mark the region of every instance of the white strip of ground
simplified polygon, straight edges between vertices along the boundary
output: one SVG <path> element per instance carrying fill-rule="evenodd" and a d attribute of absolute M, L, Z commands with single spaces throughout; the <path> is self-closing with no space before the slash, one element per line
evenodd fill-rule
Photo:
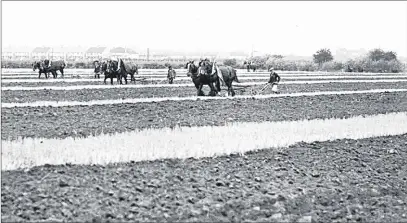
<path fill-rule="evenodd" d="M 92 137 L 75 139 L 71 138 L 61 139 L 28 139 L 12 141 L 2 141 L 2 170 L 12 170 L 20 168 L 28 168 L 48 164 L 56 165 L 69 163 L 74 164 L 103 164 L 171 158 L 187 158 L 191 157 L 198 158 L 244 152 L 267 148 L 285 148 L 300 142 L 310 143 L 317 141 L 324 141 L 342 139 L 358 139 L 403 134 L 407 133 L 407 112 L 401 112 L 368 116 L 360 116 L 344 119 L 310 120 L 254 123 L 231 123 L 225 126 L 188 127 L 156 129 L 152 129 Z M 386 149 L 383 149 L 383 154 L 387 153 Z"/>
<path fill-rule="evenodd" d="M 53 90 L 66 91 L 70 90 L 93 89 L 102 89 L 125 88 L 151 88 L 174 87 L 194 87 L 193 83 L 187 83 L 183 84 L 144 84 L 146 85 L 139 84 L 117 85 L 88 85 L 66 86 L 45 86 L 27 87 L 21 86 L 1 87 L 1 91 L 28 91 L 49 90 Z M 383 80 L 328 80 L 306 81 L 283 81 L 279 83 L 280 85 L 313 84 L 341 83 L 388 83 L 407 82 L 407 79 L 385 79 Z M 241 83 L 233 83 L 233 86 L 251 86 L 264 85 L 266 82 L 245 82 Z"/>
<path fill-rule="evenodd" d="M 34 79 L 12 78 L 9 79 L 5 78 L 0 81 L 3 83 L 41 83 L 64 82 L 70 83 L 75 82 L 102 82 L 105 78 L 99 79 L 92 78 L 74 79 Z M 397 75 L 389 75 L 387 76 L 291 76 L 283 77 L 283 79 L 292 80 L 299 79 L 297 80 L 306 79 L 317 79 L 315 80 L 324 79 L 382 79 L 407 78 L 407 76 Z M 140 81 L 140 79 L 148 81 L 165 81 L 168 79 L 164 77 L 147 77 L 137 76 L 135 81 Z M 269 78 L 268 76 L 262 77 L 251 77 L 246 76 L 242 77 L 238 77 L 239 80 L 268 80 Z M 191 77 L 178 77 L 173 81 L 186 80 L 191 80 Z"/>
<path fill-rule="evenodd" d="M 344 72 L 336 71 L 338 72 L 316 71 L 286 71 L 276 70 L 276 72 L 283 74 L 320 74 L 318 75 L 325 74 L 329 74 L 333 73 L 338 74 L 355 74 L 353 75 L 366 74 L 379 75 L 396 74 L 394 73 L 376 73 L 354 72 Z M 31 69 L 2 69 L 2 74 L 37 74 L 38 76 L 38 71 L 34 71 Z M 64 71 L 65 73 L 86 74 L 94 74 L 94 69 L 65 69 Z M 167 69 L 139 69 L 139 73 L 141 74 L 146 73 L 165 73 L 169 70 Z M 243 73 L 248 74 L 268 74 L 271 73 L 265 70 L 259 70 L 255 72 L 249 72 L 248 73 L 246 69 L 236 69 L 238 73 L 243 74 Z M 185 73 L 188 71 L 185 69 L 173 69 L 178 73 Z M 406 72 L 403 72 L 399 74 L 407 74 Z"/>
<path fill-rule="evenodd" d="M 299 74 L 283 73 L 279 73 L 279 75 L 284 77 L 299 76 L 306 76 L 304 77 L 313 76 L 368 76 L 366 77 L 373 76 L 389 76 L 402 77 L 407 75 L 404 73 L 383 74 L 365 73 L 360 74 L 340 73 L 336 73 L 330 72 L 332 73 L 313 73 Z M 13 79 L 34 78 L 38 78 L 38 74 L 24 75 L 16 75 L 4 74 L 0 77 L 3 79 Z M 270 73 L 237 73 L 237 77 L 269 77 Z M 139 73 L 136 77 L 141 77 L 152 78 L 157 77 L 166 78 L 166 73 L 159 74 L 157 73 L 150 74 L 146 73 Z M 84 78 L 90 78 L 88 77 L 94 78 L 94 73 L 86 74 L 75 74 L 65 73 L 64 78 L 70 78 L 73 76 L 78 76 Z M 178 73 L 177 77 L 182 77 L 186 76 L 186 73 Z M 46 78 L 43 74 L 40 78 Z M 102 74 L 101 76 L 103 79 L 104 77 Z"/>
<path fill-rule="evenodd" d="M 117 99 L 115 100 L 103 100 L 81 101 L 38 101 L 34 102 L 14 103 L 2 103 L 1 106 L 2 108 L 25 107 L 49 107 L 47 106 L 55 107 L 78 106 L 108 105 L 115 104 L 124 104 L 147 103 L 169 101 L 186 101 L 209 100 L 226 100 L 249 99 L 266 99 L 271 98 L 294 97 L 314 96 L 327 95 L 335 95 L 358 94 L 363 94 L 401 92 L 407 92 L 407 89 L 373 89 L 371 90 L 347 91 L 331 91 L 309 92 L 303 92 L 283 94 L 252 95 L 239 95 L 232 97 L 200 97 L 196 96 L 184 97 L 168 97 L 146 98 Z"/>

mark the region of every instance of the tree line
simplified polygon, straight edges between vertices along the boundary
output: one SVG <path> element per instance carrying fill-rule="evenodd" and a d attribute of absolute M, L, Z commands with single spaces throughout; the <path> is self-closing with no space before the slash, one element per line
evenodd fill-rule
<path fill-rule="evenodd" d="M 325 48 L 317 51 L 313 56 L 313 60 L 285 60 L 283 55 L 274 55 L 256 56 L 251 59 L 252 63 L 259 69 L 267 69 L 273 66 L 275 70 L 298 71 L 335 71 L 354 72 L 397 73 L 406 71 L 406 65 L 399 61 L 395 52 L 389 51 L 385 51 L 381 49 L 374 49 L 362 56 L 356 59 L 351 59 L 345 62 L 335 61 L 330 49 L 325 49 Z M 236 59 L 230 59 L 226 60 L 225 59 L 223 64 L 239 68 L 246 68 L 242 65 L 240 65 Z"/>
<path fill-rule="evenodd" d="M 395 73 L 404 72 L 406 71 L 406 64 L 399 61 L 395 52 L 389 51 L 385 51 L 381 49 L 373 49 L 366 54 L 356 59 L 351 59 L 345 62 L 335 61 L 330 49 L 326 49 L 325 48 L 317 51 L 313 56 L 313 60 L 286 60 L 284 56 L 280 55 L 274 55 L 256 56 L 251 59 L 252 63 L 256 68 L 265 70 L 273 66 L 275 70 L 296 71 L 323 71 L 332 72 L 336 71 L 353 72 Z M 184 63 L 168 62 L 138 62 L 132 61 L 138 64 L 140 69 L 164 69 L 171 65 L 174 69 L 184 68 L 185 64 Z M 32 68 L 32 61 L 2 61 L 2 68 Z M 78 61 L 76 62 L 67 62 L 67 68 L 93 68 L 93 61 Z M 243 62 L 235 59 L 227 59 L 218 62 L 238 69 L 245 69 L 246 67 Z M 187 59 L 186 61 L 193 60 L 191 59 Z"/>

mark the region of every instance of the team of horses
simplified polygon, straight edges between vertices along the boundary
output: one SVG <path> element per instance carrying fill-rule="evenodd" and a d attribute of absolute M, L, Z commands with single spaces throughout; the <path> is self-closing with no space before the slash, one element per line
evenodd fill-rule
<path fill-rule="evenodd" d="M 64 71 L 63 71 L 66 66 L 65 62 L 61 60 L 53 61 L 47 60 L 43 60 L 45 61 L 34 61 L 33 65 L 32 63 L 33 70 L 34 72 L 37 68 L 39 71 L 39 79 L 41 76 L 41 74 L 44 74 L 47 79 L 49 77 L 49 73 L 53 73 L 52 74 L 54 78 L 57 78 L 58 74 L 57 73 L 58 70 L 61 74 L 63 78 L 64 76 Z"/>
<path fill-rule="evenodd" d="M 257 68 L 251 61 L 244 61 L 243 65 L 245 65 L 247 69 L 247 73 L 248 71 L 249 73 L 251 68 L 253 72 L 255 72 Z"/>
<path fill-rule="evenodd" d="M 205 96 L 202 90 L 203 85 L 207 85 L 210 89 L 209 96 L 214 96 L 219 94 L 221 90 L 221 84 L 226 86 L 228 89 L 228 95 L 234 96 L 235 92 L 232 85 L 234 81 L 239 83 L 236 73 L 236 70 L 230 66 L 217 65 L 216 62 L 211 62 L 205 59 L 200 61 L 197 66 L 194 61 L 188 61 L 185 66 L 187 70 L 187 76 L 191 78 L 197 90 L 197 96 Z M 95 61 L 93 62 L 94 68 L 94 77 L 99 79 L 101 74 L 105 74 L 104 82 L 106 85 L 106 80 L 110 78 L 110 82 L 113 86 L 113 79 L 116 78 L 119 84 L 123 84 L 123 78 L 126 85 L 128 82 L 127 78 L 130 74 L 130 81 L 135 83 L 135 75 L 138 75 L 138 68 L 137 64 L 119 59 L 117 60 Z M 46 60 L 41 61 L 36 61 L 32 64 L 34 72 L 38 68 L 40 79 L 42 72 L 47 79 L 50 73 L 52 73 L 53 77 L 57 79 L 57 71 L 59 71 L 63 78 L 64 74 L 63 70 L 66 66 L 65 62 L 61 60 L 54 61 Z M 172 84 L 176 74 L 175 70 L 169 69 L 167 78 L 170 84 Z"/>

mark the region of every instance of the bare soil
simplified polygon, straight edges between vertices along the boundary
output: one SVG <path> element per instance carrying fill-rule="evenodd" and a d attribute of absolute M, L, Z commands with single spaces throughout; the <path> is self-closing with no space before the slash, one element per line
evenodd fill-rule
<path fill-rule="evenodd" d="M 218 126 L 225 125 L 225 122 L 249 122 L 282 121 L 324 118 L 345 118 L 357 115 L 367 115 L 382 114 L 390 112 L 400 112 L 407 111 L 407 93 L 403 92 L 396 93 L 386 93 L 351 95 L 329 95 L 325 96 L 272 98 L 259 100 L 255 99 L 188 101 L 169 101 L 157 103 L 120 104 L 110 105 L 78 106 L 56 107 L 36 107 L 2 108 L 2 139 L 14 139 L 18 137 L 41 137 L 48 138 L 85 137 L 91 135 L 98 135 L 102 133 L 110 133 L 131 131 L 137 129 L 182 126 Z"/>
<path fill-rule="evenodd" d="M 12 103 L 42 101 L 80 101 L 101 100 L 114 99 L 137 98 L 166 97 L 175 97 L 196 96 L 197 92 L 195 86 L 189 87 L 178 87 L 144 88 L 123 88 L 101 89 L 86 89 L 63 91 L 65 90 L 40 90 L 28 91 L 24 90 L 12 91 L 7 90 L 2 92 L 2 103 Z M 407 82 L 385 83 L 376 82 L 378 83 L 337 83 L 313 84 L 278 85 L 281 93 L 309 92 L 322 91 L 336 91 L 359 90 L 382 89 L 403 89 L 407 88 Z M 252 90 L 259 91 L 264 85 L 246 87 L 234 86 L 237 95 L 250 95 Z M 268 88 L 260 94 L 267 94 L 271 93 L 271 88 Z M 206 95 L 208 94 L 210 89 L 205 85 L 203 89 Z M 223 87 L 221 93 L 227 93 L 227 88 Z"/>
<path fill-rule="evenodd" d="M 22 86 L 27 87 L 31 87 L 54 86 L 67 86 L 90 85 L 105 85 L 102 78 L 98 81 L 89 81 L 67 82 L 32 82 L 34 83 L 28 82 L 12 82 L 2 83 L 1 86 L 4 87 Z M 150 80 L 147 78 L 146 80 L 142 81 L 137 80 L 136 83 L 132 83 L 128 82 L 129 85 L 133 85 L 135 84 L 139 85 L 154 84 L 169 84 L 167 78 L 166 80 L 164 76 L 163 80 Z M 401 77 L 387 78 L 376 77 L 374 78 L 364 78 L 352 79 L 355 80 L 359 80 L 361 81 L 366 80 L 370 81 L 373 80 L 406 79 L 406 76 Z M 243 83 L 246 82 L 262 82 L 266 83 L 268 80 L 265 76 L 264 79 L 243 79 L 239 80 Z M 314 81 L 318 79 L 311 77 L 307 79 L 285 79 L 283 76 L 282 79 L 284 81 Z M 186 84 L 193 82 L 189 79 L 175 79 L 173 83 L 176 84 Z M 330 79 L 319 79 L 325 81 L 332 80 L 347 80 L 345 79 L 338 79 L 332 78 Z M 106 85 L 111 85 L 109 78 Z M 113 85 L 118 85 L 115 79 Z M 24 79 L 30 79 L 29 77 Z"/>
<path fill-rule="evenodd" d="M 177 160 L 176 159 L 102 166 L 86 166 L 74 165 L 52 166 L 48 165 L 34 168 L 28 171 L 19 170 L 2 172 L 2 210 L 2 222 L 31 221 L 110 222 L 149 221 L 217 222 L 230 221 L 288 222 L 407 222 L 407 135 L 381 137 L 359 140 L 338 140 L 329 142 L 301 143 L 288 148 L 268 149 L 247 153 L 243 156 L 232 155 L 213 158 Z"/>

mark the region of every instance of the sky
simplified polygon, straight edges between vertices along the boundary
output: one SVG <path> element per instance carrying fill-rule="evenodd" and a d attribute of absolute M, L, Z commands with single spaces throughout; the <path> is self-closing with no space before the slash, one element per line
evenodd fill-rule
<path fill-rule="evenodd" d="M 407 2 L 371 1 L 296 2 L 292 1 L 223 1 L 170 2 L 126 1 L 89 1 L 37 2 L 7 1 L 2 3 L 2 47 L 13 46 L 96 46 L 125 46 L 183 51 L 223 52 L 238 51 L 250 52 L 253 46 L 255 51 L 287 55 L 291 54 L 303 56 L 310 56 L 320 48 L 329 48 L 333 52 L 339 48 L 368 50 L 379 47 L 383 49 L 397 52 L 399 56 L 407 56 Z"/>

